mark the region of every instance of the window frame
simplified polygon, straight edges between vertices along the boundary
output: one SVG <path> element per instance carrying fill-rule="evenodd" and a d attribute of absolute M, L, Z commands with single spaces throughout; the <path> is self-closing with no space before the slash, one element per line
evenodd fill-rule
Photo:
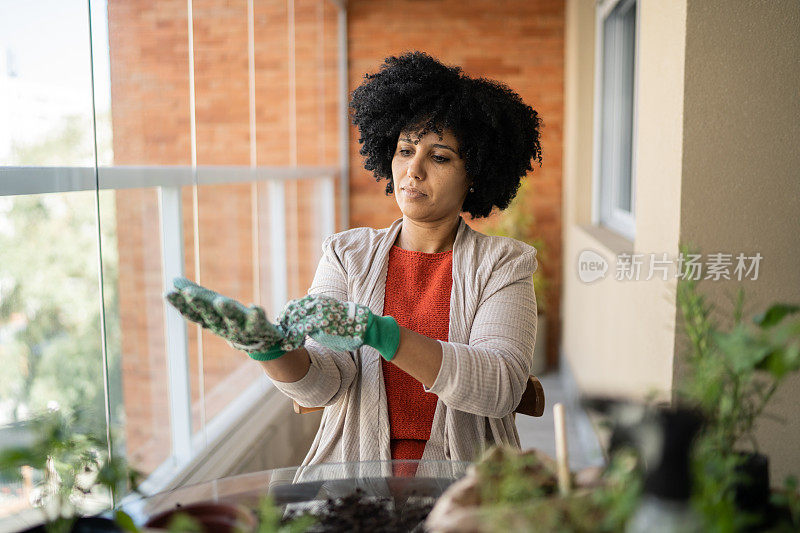
<path fill-rule="evenodd" d="M 635 232 L 637 138 L 638 126 L 638 73 L 641 3 L 637 0 L 601 0 L 597 2 L 595 16 L 594 109 L 593 125 L 592 224 L 598 226 L 604 226 L 632 241 L 635 239 Z M 630 165 L 630 212 L 621 209 L 616 206 L 616 198 L 620 190 L 619 173 L 617 168 L 608 179 L 604 174 L 603 167 L 606 156 L 619 157 L 619 140 L 623 132 L 619 124 L 614 125 L 610 140 L 613 144 L 608 153 L 604 152 L 603 117 L 607 101 L 604 89 L 605 58 L 604 53 L 604 25 L 611 14 L 620 4 L 628 9 L 635 7 L 633 68 L 632 83 L 633 81 L 630 141 L 631 158 Z M 621 66 L 618 62 L 611 67 L 618 73 Z M 614 29 L 619 34 L 621 28 Z"/>

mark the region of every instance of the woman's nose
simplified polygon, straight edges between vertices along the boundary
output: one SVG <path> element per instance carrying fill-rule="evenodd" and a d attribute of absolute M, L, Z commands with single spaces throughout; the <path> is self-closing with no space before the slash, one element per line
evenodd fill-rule
<path fill-rule="evenodd" d="M 419 162 L 419 161 L 415 156 L 409 163 L 407 169 L 407 176 L 413 179 L 421 180 L 424 179 L 423 171 L 422 167 Z"/>

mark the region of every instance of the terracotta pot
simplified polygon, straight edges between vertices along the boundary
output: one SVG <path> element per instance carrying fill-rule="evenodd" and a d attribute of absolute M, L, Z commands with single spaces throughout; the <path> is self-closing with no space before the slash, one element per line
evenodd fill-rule
<path fill-rule="evenodd" d="M 192 505 L 183 506 L 163 512 L 150 518 L 145 525 L 146 528 L 166 530 L 174 517 L 179 514 L 185 514 L 199 523 L 205 532 L 224 533 L 229 533 L 254 530 L 257 524 L 255 516 L 245 507 L 234 505 L 207 503 L 201 503 Z"/>

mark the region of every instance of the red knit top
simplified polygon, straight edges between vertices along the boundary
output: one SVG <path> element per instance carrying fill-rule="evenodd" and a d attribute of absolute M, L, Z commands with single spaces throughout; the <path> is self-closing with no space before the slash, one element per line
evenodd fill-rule
<path fill-rule="evenodd" d="M 439 253 L 429 253 L 406 250 L 393 245 L 389 255 L 383 316 L 391 315 L 401 326 L 431 338 L 447 341 L 449 336 L 450 297 L 452 284 L 452 250 Z M 437 400 L 436 394 L 425 392 L 421 383 L 393 364 L 381 358 L 387 400 L 392 458 L 414 460 L 421 458 L 426 443 L 429 438 Z"/>

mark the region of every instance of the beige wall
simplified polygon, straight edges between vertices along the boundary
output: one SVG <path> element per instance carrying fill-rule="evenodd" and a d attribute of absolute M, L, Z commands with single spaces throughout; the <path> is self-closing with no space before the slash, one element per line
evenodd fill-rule
<path fill-rule="evenodd" d="M 640 397 L 653 388 L 665 397 L 680 377 L 680 342 L 677 338 L 674 282 L 621 282 L 613 280 L 613 259 L 621 251 L 677 253 L 678 242 L 689 243 L 705 254 L 716 252 L 763 254 L 758 280 L 742 282 L 747 294 L 746 314 L 750 316 L 777 301 L 800 302 L 800 97 L 800 5 L 794 0 L 767 3 L 656 0 L 640 2 L 636 164 L 636 240 L 632 242 L 592 225 L 594 3 L 588 0 L 568 0 L 565 67 L 564 282 L 562 353 L 582 390 Z M 800 378 L 789 379 L 768 410 L 784 420 L 767 417 L 759 422 L 758 442 L 771 459 L 773 483 L 779 484 L 786 473 L 800 474 Z M 609 260 L 611 270 L 604 280 L 587 286 L 578 280 L 576 262 L 581 249 L 594 249 Z M 739 282 L 704 281 L 700 288 L 718 307 L 722 319 L 730 316 L 729 298 Z"/>
<path fill-rule="evenodd" d="M 654 392 L 660 398 L 668 397 L 672 381 L 675 313 L 674 280 L 616 281 L 614 274 L 617 253 L 668 253 L 671 258 L 677 253 L 680 207 L 684 48 L 686 1 L 644 2 L 640 4 L 637 93 L 638 105 L 636 160 L 636 239 L 632 242 L 592 223 L 593 96 L 594 92 L 594 2 L 587 0 L 571 0 L 567 3 L 564 189 L 565 239 L 562 353 L 582 391 L 642 397 Z M 596 251 L 610 264 L 604 280 L 585 285 L 577 276 L 577 258 L 584 248 Z"/>
<path fill-rule="evenodd" d="M 743 283 L 747 297 L 746 314 L 750 315 L 777 301 L 800 302 L 800 33 L 800 3 L 794 0 L 768 2 L 714 2 L 693 0 L 689 5 L 686 29 L 686 63 L 680 240 L 695 243 L 702 251 L 760 252 L 763 257 L 758 280 Z M 762 450 L 770 456 L 774 483 L 780 483 L 786 473 L 800 474 L 800 379 L 795 378 L 786 383 L 769 410 L 786 420 L 763 419 L 757 436 Z M 721 310 L 730 310 L 726 294 L 734 292 L 737 282 L 708 282 L 702 287 Z"/>

